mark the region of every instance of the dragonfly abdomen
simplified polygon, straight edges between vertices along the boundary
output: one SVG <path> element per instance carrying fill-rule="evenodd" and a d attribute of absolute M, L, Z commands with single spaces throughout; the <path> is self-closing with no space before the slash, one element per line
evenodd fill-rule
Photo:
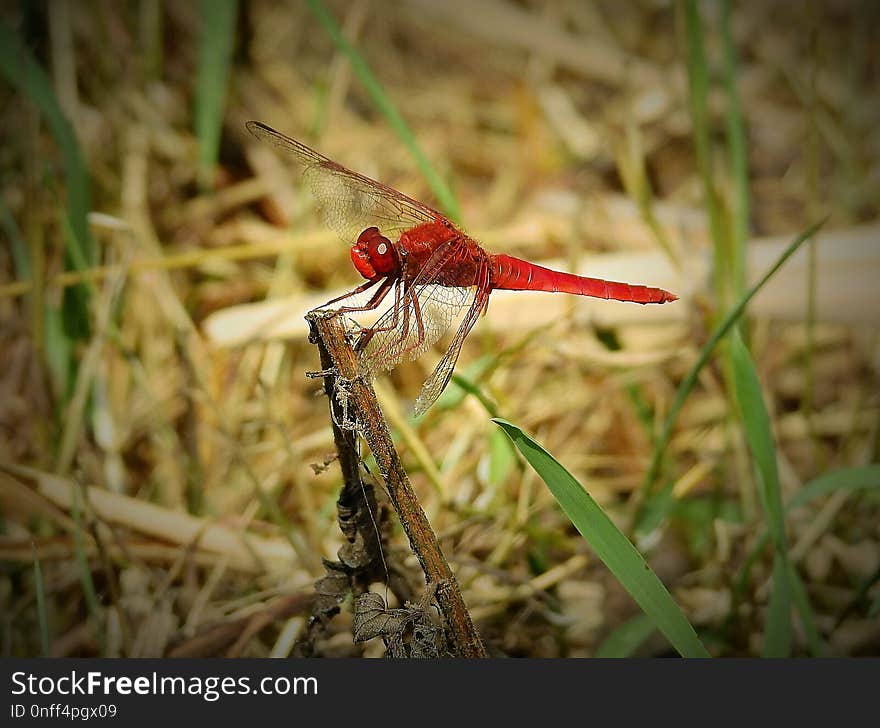
<path fill-rule="evenodd" d="M 557 292 L 644 304 L 651 303 L 663 303 L 676 300 L 677 296 L 659 288 L 603 280 L 553 270 L 508 255 L 501 254 L 492 256 L 492 271 L 491 284 L 493 289 Z"/>

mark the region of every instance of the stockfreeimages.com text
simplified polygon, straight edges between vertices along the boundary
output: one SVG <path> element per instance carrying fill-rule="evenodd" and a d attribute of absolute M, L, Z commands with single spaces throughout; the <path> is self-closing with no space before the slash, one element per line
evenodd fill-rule
<path fill-rule="evenodd" d="M 155 672 L 134 677 L 105 675 L 99 671 L 91 671 L 81 674 L 72 669 L 70 674 L 59 677 L 41 676 L 21 671 L 12 674 L 12 695 L 49 696 L 101 695 L 109 697 L 127 695 L 193 695 L 203 697 L 206 701 L 213 702 L 226 695 L 317 695 L 318 687 L 317 678 L 298 676 L 268 676 L 252 681 L 250 676 L 230 677 L 210 676 L 206 677 L 192 676 L 187 677 L 159 675 Z"/>

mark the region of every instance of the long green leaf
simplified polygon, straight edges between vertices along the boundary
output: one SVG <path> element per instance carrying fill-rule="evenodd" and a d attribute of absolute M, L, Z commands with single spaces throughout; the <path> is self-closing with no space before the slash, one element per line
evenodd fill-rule
<path fill-rule="evenodd" d="M 684 615 L 666 588 L 639 552 L 570 473 L 539 444 L 512 423 L 499 419 L 493 419 L 504 431 L 546 484 L 570 520 L 604 563 L 680 654 L 687 657 L 709 657 L 708 653 Z"/>
<path fill-rule="evenodd" d="M 335 20 L 321 0 L 308 0 L 309 8 L 323 26 L 340 52 L 348 58 L 354 72 L 372 99 L 374 103 L 412 155 L 443 210 L 456 222 L 461 222 L 460 210 L 456 199 L 449 187 L 437 173 L 419 146 L 411 130 L 372 72 L 364 59 L 358 52 L 345 38 Z"/>
<path fill-rule="evenodd" d="M 840 491 L 846 491 L 855 492 L 861 490 L 880 489 L 880 464 L 871 464 L 871 465 L 841 469 L 827 473 L 817 477 L 802 487 L 790 501 L 786 510 L 792 510 L 800 507 L 820 497 Z"/>
<path fill-rule="evenodd" d="M 196 96 L 195 123 L 199 146 L 199 168 L 202 187 L 211 187 L 219 152 L 221 130 L 226 99 L 227 82 L 233 47 L 238 4 L 237 0 L 202 0 L 200 4 L 201 29 L 199 43 L 199 58 Z"/>
<path fill-rule="evenodd" d="M 738 64 L 736 51 L 732 36 L 730 17 L 731 0 L 722 0 L 721 30 L 724 52 L 724 76 L 727 95 L 727 112 L 726 116 L 727 136 L 732 183 L 731 211 L 732 215 L 731 258 L 731 275 L 734 295 L 738 297 L 744 293 L 746 284 L 745 273 L 746 249 L 749 230 L 749 216 L 748 160 L 745 131 L 737 82 L 738 74 Z"/>
<path fill-rule="evenodd" d="M 49 127 L 62 155 L 64 168 L 67 205 L 67 222 L 71 233 L 65 236 L 66 268 L 70 270 L 77 268 L 75 261 L 87 261 L 90 266 L 96 263 L 96 250 L 86 218 L 90 208 L 90 185 L 85 163 L 72 127 L 58 103 L 47 75 L 21 40 L 6 24 L 0 21 L 0 72 L 12 86 L 27 97 L 39 110 Z M 64 332 L 70 338 L 85 338 L 89 337 L 88 312 L 88 289 L 81 284 L 65 288 L 63 309 Z"/>
<path fill-rule="evenodd" d="M 768 605 L 763 647 L 762 652 L 762 657 L 790 657 L 792 639 L 790 583 L 788 577 L 788 568 L 783 556 L 778 553 L 775 555 L 772 579 L 772 588 Z"/>
<path fill-rule="evenodd" d="M 777 552 L 774 560 L 773 581 L 764 651 L 765 656 L 788 656 L 791 646 L 791 604 L 794 599 L 809 639 L 812 652 L 821 652 L 822 648 L 811 607 L 806 592 L 801 586 L 795 570 L 788 558 L 781 490 L 779 482 L 775 447 L 770 418 L 765 406 L 758 378 L 750 355 L 738 331 L 734 330 L 730 339 L 730 354 L 734 375 L 735 394 L 742 418 L 747 441 L 755 464 L 760 497 L 764 508 L 766 522 Z"/>
<path fill-rule="evenodd" d="M 38 108 L 48 124 L 62 153 L 65 171 L 70 224 L 73 231 L 73 244 L 78 245 L 78 256 L 94 264 L 95 258 L 95 248 L 88 225 L 87 216 L 90 207 L 89 182 L 85 164 L 72 127 L 58 103 L 47 75 L 18 36 L 0 21 L 0 71 L 10 84 L 14 86 Z"/>
<path fill-rule="evenodd" d="M 689 83 L 689 95 L 696 160 L 703 186 L 706 207 L 708 212 L 711 237 L 713 244 L 713 270 L 717 316 L 726 311 L 732 301 L 730 277 L 733 268 L 730 253 L 730 241 L 724 226 L 722 210 L 713 179 L 711 132 L 708 106 L 709 86 L 709 73 L 697 0 L 686 0 L 684 4 L 685 34 L 687 45 L 686 65 Z"/>
<path fill-rule="evenodd" d="M 751 300 L 799 247 L 804 241 L 813 236 L 824 223 L 824 219 L 797 236 L 776 261 L 736 304 L 717 327 L 701 350 L 698 358 L 681 383 L 656 441 L 652 454 L 652 458 L 639 494 L 643 497 L 650 492 L 658 474 L 664 452 L 668 445 L 673 428 L 684 403 L 694 386 L 701 370 L 705 366 L 718 343 L 731 329 L 743 313 Z"/>
<path fill-rule="evenodd" d="M 751 356 L 738 331 L 734 329 L 729 338 L 730 354 L 734 369 L 735 394 L 742 419 L 746 437 L 756 468 L 760 496 L 765 510 L 767 523 L 777 551 L 783 553 L 787 551 L 781 493 L 779 483 L 775 444 L 770 417 L 765 405 L 758 377 Z"/>

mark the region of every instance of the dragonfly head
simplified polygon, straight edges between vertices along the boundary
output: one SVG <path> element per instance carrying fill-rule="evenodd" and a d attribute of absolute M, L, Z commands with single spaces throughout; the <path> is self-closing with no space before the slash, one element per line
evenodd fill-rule
<path fill-rule="evenodd" d="M 400 264 L 395 247 L 388 238 L 382 235 L 376 226 L 372 226 L 361 232 L 356 243 L 351 247 L 350 254 L 354 266 L 363 277 L 369 280 L 387 276 L 400 268 Z"/>

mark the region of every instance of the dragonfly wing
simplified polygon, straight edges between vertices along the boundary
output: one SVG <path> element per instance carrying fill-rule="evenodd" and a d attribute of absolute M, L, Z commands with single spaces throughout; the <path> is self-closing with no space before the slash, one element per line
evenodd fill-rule
<path fill-rule="evenodd" d="M 433 405 L 445 388 L 450 380 L 462 346 L 463 342 L 478 319 L 480 313 L 486 306 L 490 289 L 486 286 L 478 286 L 476 295 L 461 323 L 451 344 L 433 371 L 425 381 L 414 404 L 413 412 L 414 417 L 422 414 Z M 485 268 L 485 276 L 488 280 L 488 268 Z"/>
<path fill-rule="evenodd" d="M 402 362 L 416 359 L 438 341 L 448 329 L 462 320 L 475 299 L 477 290 L 476 279 L 473 285 L 446 286 L 439 283 L 448 266 L 455 265 L 457 256 L 462 253 L 463 247 L 460 241 L 452 240 L 438 247 L 412 282 L 401 281 L 402 291 L 394 306 L 383 314 L 370 328 L 370 337 L 360 356 L 362 367 L 372 374 L 392 369 Z"/>
<path fill-rule="evenodd" d="M 377 181 L 348 169 L 301 143 L 259 122 L 249 121 L 246 126 L 256 138 L 266 141 L 294 158 L 297 162 L 316 202 L 322 220 L 346 242 L 351 243 L 363 229 L 375 225 L 387 234 L 394 232 L 398 233 L 417 225 L 443 218 L 439 212 Z"/>

